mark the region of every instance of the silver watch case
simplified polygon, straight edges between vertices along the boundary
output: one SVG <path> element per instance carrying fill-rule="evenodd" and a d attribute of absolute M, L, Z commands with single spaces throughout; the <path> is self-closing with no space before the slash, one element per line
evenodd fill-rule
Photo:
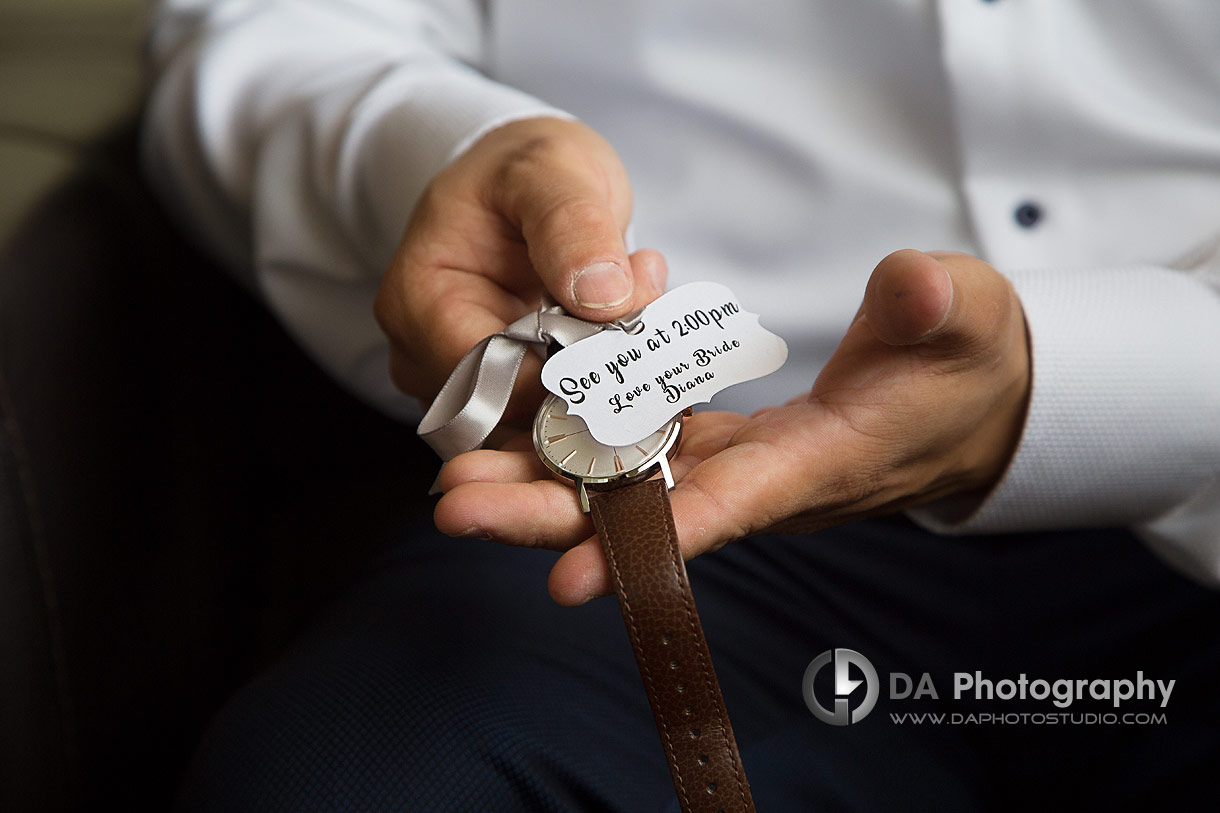
<path fill-rule="evenodd" d="M 633 447 L 645 453 L 643 459 L 607 476 L 595 476 L 565 467 L 562 460 L 555 460 L 543 449 L 548 443 L 543 433 L 547 418 L 561 404 L 566 411 L 565 401 L 549 393 L 535 416 L 532 432 L 534 448 L 539 457 L 556 478 L 570 483 L 577 488 L 582 510 L 586 513 L 590 511 L 588 491 L 611 490 L 650 478 L 659 472 L 671 490 L 675 485 L 669 462 L 677 453 L 681 438 L 683 414 L 677 415 L 648 439 L 651 446 L 645 451 L 637 445 Z M 625 447 L 609 447 L 590 437 L 583 439 L 584 445 L 607 450 L 608 456 Z M 579 416 L 568 414 L 566 420 L 577 420 L 585 429 L 568 435 L 587 433 L 587 427 Z"/>

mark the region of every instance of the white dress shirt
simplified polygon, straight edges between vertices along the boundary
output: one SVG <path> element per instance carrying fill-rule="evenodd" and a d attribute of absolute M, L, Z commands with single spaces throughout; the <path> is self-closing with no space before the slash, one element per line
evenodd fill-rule
<path fill-rule="evenodd" d="M 790 360 L 781 372 L 721 395 L 716 405 L 750 411 L 806 390 L 852 318 L 876 261 L 897 248 L 954 249 L 982 256 L 1013 280 L 1025 309 L 1033 350 L 1033 390 L 1027 423 L 1015 459 L 997 488 L 962 521 L 944 504 L 913 512 L 918 521 L 944 531 L 985 532 L 1106 524 L 1131 526 L 1168 560 L 1205 581 L 1220 580 L 1220 43 L 1215 0 L 852 0 L 603 0 L 167 0 L 156 19 L 151 50 L 158 75 L 145 129 L 150 174 L 210 247 L 237 269 L 320 364 L 351 389 L 392 413 L 409 417 L 414 405 L 388 381 L 386 344 L 371 315 L 371 302 L 416 199 L 435 172 L 485 132 L 508 121 L 540 115 L 575 115 L 602 133 L 618 149 L 635 187 L 633 244 L 661 249 L 671 265 L 670 285 L 701 279 L 723 282 L 790 344 Z"/>

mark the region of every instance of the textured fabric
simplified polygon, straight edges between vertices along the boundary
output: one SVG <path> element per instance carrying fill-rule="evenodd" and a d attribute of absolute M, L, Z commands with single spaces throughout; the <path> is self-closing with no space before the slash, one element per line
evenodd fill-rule
<path fill-rule="evenodd" d="M 149 160 L 154 177 L 218 252 L 240 267 L 302 343 L 340 380 L 392 413 L 409 417 L 415 406 L 388 382 L 385 342 L 370 315 L 373 294 L 415 200 L 438 168 L 489 129 L 516 118 L 575 114 L 609 138 L 634 180 L 634 238 L 667 254 L 673 283 L 711 279 L 735 289 L 792 350 L 784 370 L 718 396 L 717 404 L 749 412 L 807 389 L 858 306 L 867 275 L 884 254 L 908 246 L 969 251 L 1012 274 L 1028 311 L 1034 351 L 1034 393 L 1027 432 L 1010 473 L 982 506 L 943 506 L 915 516 L 944 531 L 996 531 L 1098 523 L 1139 525 L 1170 560 L 1202 578 L 1220 579 L 1220 401 L 1220 307 L 1215 274 L 1191 273 L 1220 263 L 1220 82 L 1215 55 L 1220 27 L 1213 0 L 1124 3 L 1102 11 L 1090 0 L 983 3 L 978 0 L 773 0 L 758 4 L 680 0 L 559 4 L 535 0 L 266 0 L 166 0 L 151 48 L 160 74 L 149 115 Z"/>
<path fill-rule="evenodd" d="M 1220 353 L 1210 352 L 1216 369 L 1192 377 L 1189 360 L 1175 350 L 1201 340 L 1192 331 L 1197 321 L 1209 319 L 1214 303 L 1186 275 L 1162 269 L 1139 269 L 1017 272 L 1013 275 L 1033 338 L 1031 353 L 1036 376 L 1023 440 L 1003 482 L 968 523 L 977 531 L 1042 529 L 1057 525 L 1136 524 L 1183 504 L 1208 483 L 1220 480 L 1219 449 L 1209 443 L 1210 425 L 1220 414 Z M 1166 319 L 1142 305 L 1153 300 L 1173 301 L 1172 311 L 1182 319 Z M 952 523 L 935 523 L 935 509 L 915 513 L 942 531 L 952 529 Z M 1220 559 L 1207 563 L 1207 575 L 1220 581 Z M 1046 380 L 1073 382 L 1071 387 L 1042 386 Z M 1071 321 L 1056 317 L 1062 309 L 1075 314 Z"/>
<path fill-rule="evenodd" d="M 1125 532 L 1085 532 L 959 540 L 937 537 L 901 522 L 871 522 L 800 537 L 771 537 L 739 542 L 689 563 L 690 578 L 759 811 L 1019 811 L 1046 805 L 1083 810 L 1197 809 L 1215 797 L 1214 767 L 1220 759 L 1220 703 L 1214 689 L 1220 674 L 1220 644 L 1197 633 L 1220 624 L 1220 597 L 1162 567 Z M 609 598 L 573 610 L 555 606 L 545 594 L 545 575 L 555 555 L 439 536 L 410 528 L 366 576 L 324 610 L 293 650 L 230 702 L 205 738 L 180 797 L 182 811 L 677 811 L 677 803 L 618 609 Z M 1060 710 L 1047 705 L 950 698 L 951 672 L 976 670 L 995 678 L 1119 678 L 1145 674 L 1176 681 L 1164 725 L 899 725 L 890 713 Z M 802 674 L 816 655 L 836 646 L 856 649 L 880 672 L 932 673 L 942 699 L 888 700 L 888 685 L 872 715 L 852 726 L 834 727 L 813 719 L 801 696 Z M 1115 711 L 1108 701 L 1081 701 L 1072 713 Z"/>

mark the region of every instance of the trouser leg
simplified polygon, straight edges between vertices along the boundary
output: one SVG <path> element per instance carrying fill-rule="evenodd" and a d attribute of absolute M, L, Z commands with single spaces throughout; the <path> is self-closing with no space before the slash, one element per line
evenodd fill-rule
<path fill-rule="evenodd" d="M 809 536 L 748 539 L 690 563 L 692 585 L 759 810 L 1020 810 L 1045 797 L 1125 807 L 1170 791 L 1190 801 L 1203 792 L 1206 760 L 1217 758 L 1216 703 L 1218 596 L 1167 571 L 1125 533 L 1093 532 L 965 540 L 936 537 L 899 520 L 856 524 Z M 292 651 L 233 701 L 208 735 L 183 792 L 184 809 L 251 810 L 676 810 L 660 745 L 615 603 L 606 598 L 577 609 L 555 607 L 544 591 L 552 554 L 442 537 L 419 527 L 408 532 L 362 581 L 329 606 Z M 993 713 L 1027 707 L 952 694 L 955 673 L 978 671 L 995 678 L 1132 677 L 1138 669 L 1179 680 L 1168 726 L 901 725 L 891 716 L 902 712 Z M 872 661 L 882 684 L 875 711 L 856 725 L 832 726 L 815 719 L 805 704 L 801 678 L 813 657 L 835 647 L 854 649 Z M 889 681 L 896 672 L 930 675 L 940 696 L 891 700 Z"/>

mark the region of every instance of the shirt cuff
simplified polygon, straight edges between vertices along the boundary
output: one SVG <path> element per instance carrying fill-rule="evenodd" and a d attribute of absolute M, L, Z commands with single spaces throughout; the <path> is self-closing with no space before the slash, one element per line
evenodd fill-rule
<path fill-rule="evenodd" d="M 1040 270 L 1009 273 L 1023 305 L 1031 342 L 1032 390 L 1025 428 L 1012 462 L 998 485 L 972 510 L 949 500 L 908 512 L 915 521 L 932 530 L 949 533 L 995 533 L 1071 527 L 1129 525 L 1149 521 L 1194 498 L 1220 470 L 1220 298 L 1210 287 L 1182 272 L 1148 267 L 1113 270 Z"/>

